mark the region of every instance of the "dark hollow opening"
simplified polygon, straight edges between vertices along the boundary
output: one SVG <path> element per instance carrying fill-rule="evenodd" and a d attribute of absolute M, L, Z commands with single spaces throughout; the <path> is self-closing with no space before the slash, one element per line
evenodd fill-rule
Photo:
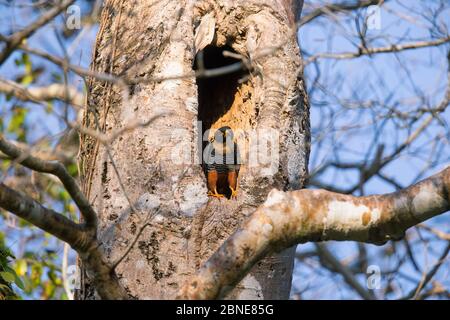
<path fill-rule="evenodd" d="M 232 105 L 239 84 L 238 80 L 242 78 L 248 73 L 242 69 L 238 71 L 214 77 L 203 78 L 197 78 L 199 110 L 198 111 L 198 120 L 202 122 L 203 133 L 208 129 L 221 117 L 227 112 Z M 224 57 L 223 52 L 226 51 L 235 52 L 232 48 L 228 46 L 219 47 L 211 46 L 207 46 L 203 51 L 203 63 L 205 69 L 214 69 L 231 65 L 240 61 L 230 57 Z M 194 67 L 195 71 L 199 69 L 199 55 L 197 55 Z"/>
<path fill-rule="evenodd" d="M 198 156 L 203 165 L 203 151 L 208 144 L 207 137 L 204 137 L 205 132 L 210 129 L 220 118 L 226 125 L 228 120 L 232 120 L 229 116 L 225 116 L 232 106 L 239 87 L 239 80 L 245 78 L 248 74 L 247 70 L 241 69 L 237 71 L 213 77 L 197 77 L 196 81 L 198 88 L 198 121 L 200 122 L 199 135 L 199 146 L 202 146 Z M 237 53 L 229 46 L 218 47 L 212 46 L 208 46 L 202 51 L 203 59 L 203 65 L 204 69 L 214 69 L 232 65 L 241 61 L 230 57 L 225 57 L 222 52 L 227 51 Z M 199 70 L 201 65 L 201 52 L 196 57 L 194 66 L 194 70 Z M 228 198 L 231 194 L 225 194 Z"/>

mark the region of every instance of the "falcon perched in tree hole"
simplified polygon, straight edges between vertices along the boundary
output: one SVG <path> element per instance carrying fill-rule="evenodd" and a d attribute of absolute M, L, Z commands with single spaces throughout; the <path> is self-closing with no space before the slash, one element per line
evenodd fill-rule
<path fill-rule="evenodd" d="M 214 197 L 220 198 L 221 197 L 233 198 L 237 196 L 237 183 L 240 166 L 240 159 L 238 147 L 234 140 L 234 135 L 232 130 L 229 126 L 224 126 L 217 130 L 204 151 L 204 168 L 207 179 L 208 195 Z"/>

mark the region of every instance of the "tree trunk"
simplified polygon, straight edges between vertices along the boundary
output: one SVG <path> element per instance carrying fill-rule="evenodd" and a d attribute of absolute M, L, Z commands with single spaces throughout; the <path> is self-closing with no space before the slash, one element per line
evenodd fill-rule
<path fill-rule="evenodd" d="M 294 30 L 295 14 L 300 6 L 293 0 L 200 1 L 188 0 L 171 1 L 151 0 L 128 1 L 106 0 L 92 60 L 92 70 L 126 78 L 125 84 L 113 84 L 91 79 L 88 84 L 88 98 L 84 121 L 85 126 L 108 133 L 127 126 L 137 120 L 144 123 L 161 114 L 165 114 L 146 125 L 127 131 L 106 145 L 88 135 L 83 135 L 80 153 L 80 165 L 83 188 L 99 215 L 98 237 L 108 258 L 113 262 L 123 256 L 148 217 L 149 222 L 131 251 L 118 266 L 116 271 L 130 297 L 141 299 L 173 299 L 182 285 L 264 199 L 272 188 L 289 190 L 302 188 L 306 179 L 309 150 L 309 109 L 302 76 L 301 59 Z M 226 124 L 235 131 L 243 162 L 239 175 L 238 199 L 208 198 L 205 177 L 201 165 L 202 148 L 209 129 L 216 129 Z M 285 299 L 289 296 L 295 247 L 265 259 L 255 266 L 230 294 L 228 298 L 269 299 Z M 253 63 L 251 70 L 235 72 L 212 78 L 202 76 L 202 64 L 208 69 L 222 67 L 240 60 L 222 56 L 225 49 L 250 59 Z M 81 299 L 96 299 L 95 289 L 86 274 L 82 278 Z M 203 63 L 196 63 L 196 51 L 206 44 L 202 51 Z M 264 154 L 267 143 L 273 148 L 271 154 Z"/>

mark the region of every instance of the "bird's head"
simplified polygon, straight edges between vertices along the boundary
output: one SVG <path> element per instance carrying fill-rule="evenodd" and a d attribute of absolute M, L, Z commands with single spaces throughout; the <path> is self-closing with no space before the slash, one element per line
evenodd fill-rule
<path fill-rule="evenodd" d="M 216 131 L 214 135 L 214 140 L 219 141 L 217 142 L 233 141 L 234 137 L 234 135 L 232 129 L 228 126 L 223 126 Z"/>

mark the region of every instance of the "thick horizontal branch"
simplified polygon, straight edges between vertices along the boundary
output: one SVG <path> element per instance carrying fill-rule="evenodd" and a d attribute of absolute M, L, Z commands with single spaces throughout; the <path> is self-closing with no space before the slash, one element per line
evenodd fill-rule
<path fill-rule="evenodd" d="M 97 217 L 96 213 L 73 178 L 62 164 L 56 161 L 47 161 L 31 156 L 25 151 L 23 151 L 19 148 L 8 142 L 0 134 L 0 151 L 1 151 L 8 156 L 17 161 L 24 166 L 36 171 L 46 173 L 52 174 L 58 177 L 76 204 L 86 222 L 86 228 L 96 230 L 97 222 Z"/>
<path fill-rule="evenodd" d="M 408 188 L 395 193 L 362 197 L 338 194 L 324 190 L 303 190 L 288 192 L 272 190 L 265 203 L 254 212 L 241 228 L 234 233 L 187 283 L 180 292 L 179 298 L 190 299 L 211 299 L 223 297 L 233 286 L 239 282 L 256 262 L 271 252 L 278 251 L 296 244 L 310 241 L 345 240 L 382 244 L 389 240 L 401 239 L 407 229 L 435 216 L 450 210 L 449 200 L 450 186 L 450 166 L 441 172 Z"/>
<path fill-rule="evenodd" d="M 0 92 L 13 96 L 21 100 L 26 101 L 40 102 L 54 100 L 58 100 L 66 102 L 79 107 L 82 107 L 84 103 L 84 95 L 75 88 L 70 86 L 66 86 L 62 84 L 53 84 L 43 87 L 34 87 L 28 88 L 17 83 L 16 82 L 0 78 Z"/>
<path fill-rule="evenodd" d="M 417 49 L 428 47 L 439 46 L 444 44 L 450 42 L 450 35 L 449 37 L 428 41 L 422 41 L 403 44 L 395 45 L 395 44 L 388 46 L 383 47 L 367 48 L 361 47 L 358 52 L 329 53 L 323 53 L 315 55 L 309 58 L 304 64 L 308 64 L 320 58 L 325 59 L 350 59 L 359 57 L 367 55 L 396 52 L 408 50 Z"/>

